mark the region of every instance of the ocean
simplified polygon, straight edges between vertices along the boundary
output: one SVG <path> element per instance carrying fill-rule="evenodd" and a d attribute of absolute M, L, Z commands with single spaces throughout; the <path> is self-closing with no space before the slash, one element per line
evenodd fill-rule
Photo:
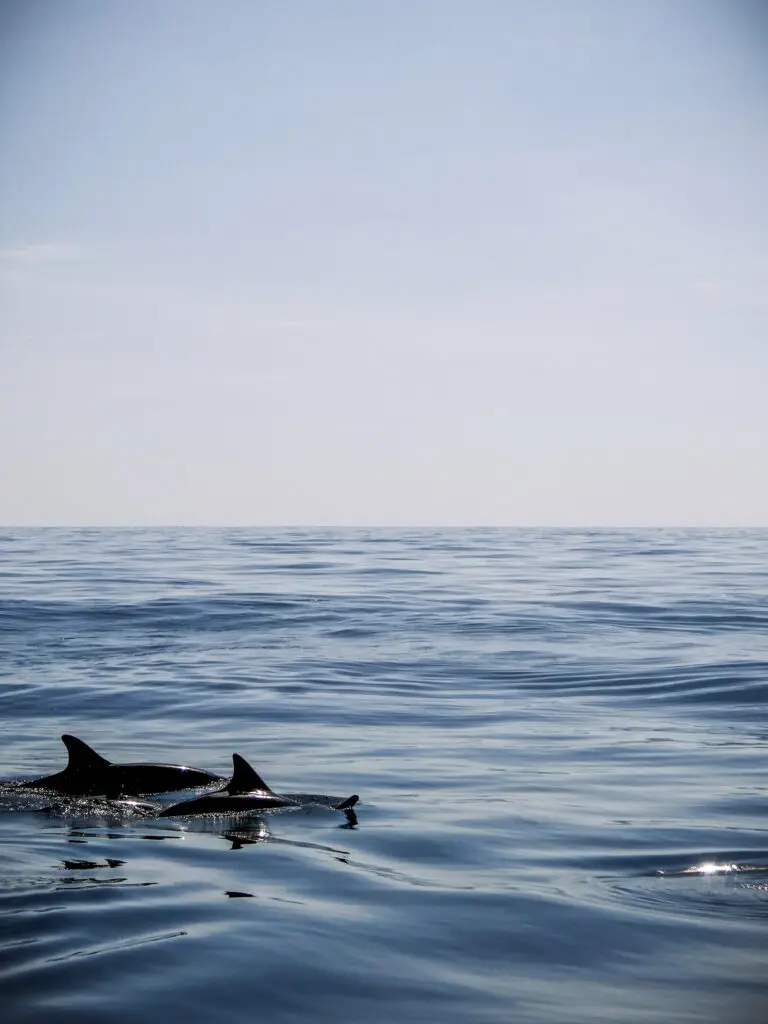
<path fill-rule="evenodd" d="M 9 1022 L 266 1022 L 541 1024 L 763 1021 L 768 1018 L 768 807 L 765 766 L 768 725 L 768 530 L 162 529 L 3 529 L 0 540 L 0 1018 Z M 228 777 L 237 751 L 278 791 L 360 797 L 356 822 L 326 807 L 311 805 L 237 817 L 158 818 L 149 809 L 21 793 L 10 783 L 55 772 L 66 764 L 63 733 L 75 734 L 111 760 L 184 762 Z"/>

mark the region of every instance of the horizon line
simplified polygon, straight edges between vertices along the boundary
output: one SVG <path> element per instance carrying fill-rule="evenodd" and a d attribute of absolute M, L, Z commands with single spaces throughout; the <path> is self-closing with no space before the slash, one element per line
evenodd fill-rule
<path fill-rule="evenodd" d="M 637 530 L 768 530 L 768 524 L 727 524 L 719 523 L 690 525 L 677 523 L 657 524 L 596 524 L 592 523 L 556 524 L 495 524 L 481 523 L 459 524 L 394 524 L 292 523 L 127 523 L 36 523 L 22 524 L 0 523 L 0 530 L 74 530 L 78 529 L 101 530 L 217 530 L 221 529 L 280 530 L 364 530 L 384 531 L 405 530 L 513 530 L 530 531 L 537 530 L 568 531 L 579 530 L 602 531 Z"/>

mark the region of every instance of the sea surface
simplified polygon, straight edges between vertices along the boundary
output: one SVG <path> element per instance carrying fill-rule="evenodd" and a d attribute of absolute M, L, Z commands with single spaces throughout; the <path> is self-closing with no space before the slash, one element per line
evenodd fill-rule
<path fill-rule="evenodd" d="M 241 817 L 157 818 L 150 808 L 36 795 L 0 785 L 0 1021 L 41 1024 L 179 1021 L 500 1024 L 768 1021 L 768 531 L 647 530 L 4 529 L 0 538 L 0 777 L 5 783 L 52 773 L 67 763 L 61 733 L 75 734 L 111 760 L 185 762 L 229 777 L 237 751 L 278 791 L 360 797 L 356 823 L 328 807 L 310 806 Z M 195 794 L 153 797 L 159 805 Z"/>

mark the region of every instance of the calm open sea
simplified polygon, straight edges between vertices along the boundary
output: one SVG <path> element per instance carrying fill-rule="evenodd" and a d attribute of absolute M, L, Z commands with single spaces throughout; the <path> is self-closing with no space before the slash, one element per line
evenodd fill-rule
<path fill-rule="evenodd" d="M 72 732 L 114 761 L 181 761 L 229 776 L 236 750 L 278 791 L 361 796 L 357 826 L 323 807 L 242 818 L 162 819 L 86 801 L 63 805 L 0 788 L 0 1019 L 39 1024 L 167 1021 L 371 1022 L 760 1022 L 768 1019 L 768 793 L 768 531 L 607 530 L 484 530 L 5 529 L 0 538 L 0 780 L 31 778 L 65 766 L 61 733 Z"/>

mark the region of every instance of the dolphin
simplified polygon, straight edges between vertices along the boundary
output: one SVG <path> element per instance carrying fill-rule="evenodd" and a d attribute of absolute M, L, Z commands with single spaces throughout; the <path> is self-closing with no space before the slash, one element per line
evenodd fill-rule
<path fill-rule="evenodd" d="M 60 737 L 68 750 L 69 758 L 67 766 L 64 770 L 49 776 L 21 783 L 21 788 L 49 790 L 72 796 L 106 796 L 111 798 L 170 792 L 221 782 L 221 777 L 200 769 L 180 765 L 147 763 L 114 764 L 100 755 L 83 741 L 71 735 L 65 734 Z"/>
<path fill-rule="evenodd" d="M 328 803 L 326 799 L 311 796 L 275 794 L 244 758 L 234 752 L 233 757 L 233 774 L 227 785 L 220 790 L 170 806 L 160 812 L 159 817 L 204 814 L 223 814 L 247 811 L 257 811 L 280 807 L 295 807 L 313 803 L 323 803 L 335 810 L 350 812 L 360 797 L 354 795 L 338 803 Z"/>

